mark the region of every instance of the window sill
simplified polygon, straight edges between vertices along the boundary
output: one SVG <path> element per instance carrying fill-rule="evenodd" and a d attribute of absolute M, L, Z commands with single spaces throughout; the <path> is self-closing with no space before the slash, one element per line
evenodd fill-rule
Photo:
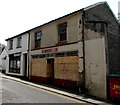
<path fill-rule="evenodd" d="M 8 49 L 11 50 L 13 50 L 13 48 Z"/>
<path fill-rule="evenodd" d="M 17 46 L 19 47 L 15 47 L 18 48 L 22 48 L 22 46 Z"/>
<path fill-rule="evenodd" d="M 67 43 L 67 41 L 62 41 L 64 42 L 60 42 L 56 43 L 57 46 L 62 45 L 66 45 Z"/>
<path fill-rule="evenodd" d="M 36 47 L 31 50 L 37 50 L 42 48 L 40 47 Z"/>

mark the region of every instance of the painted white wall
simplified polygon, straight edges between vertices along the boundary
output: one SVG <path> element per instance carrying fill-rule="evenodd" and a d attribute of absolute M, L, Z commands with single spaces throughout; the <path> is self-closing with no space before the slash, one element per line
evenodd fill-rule
<path fill-rule="evenodd" d="M 29 33 L 28 33 L 21 35 L 22 39 L 21 45 L 22 47 L 21 48 L 17 48 L 17 39 L 18 37 L 13 38 L 13 49 L 9 50 L 9 40 L 7 41 L 8 55 L 12 54 L 21 53 L 21 58 L 20 67 L 21 65 L 20 70 L 20 74 L 14 73 L 9 73 L 9 66 L 8 64 L 7 70 L 7 74 L 18 75 L 19 76 L 23 76 L 24 74 L 24 65 L 23 67 L 24 63 L 24 56 L 23 55 L 27 53 L 28 49 L 28 42 L 29 38 L 28 40 L 29 36 Z M 9 60 L 8 61 L 9 63 Z M 27 69 L 27 71 L 28 71 L 28 70 Z"/>
<path fill-rule="evenodd" d="M 107 94 L 106 83 L 106 76 L 107 70 L 106 63 L 106 59 L 105 44 L 105 39 L 103 38 L 99 38 L 101 39 L 97 39 L 85 41 L 85 85 L 88 90 L 88 93 L 95 96 L 102 98 L 106 98 L 105 99 L 107 98 L 106 92 Z"/>
<path fill-rule="evenodd" d="M 8 63 L 8 59 L 7 48 L 4 48 L 4 49 L 0 56 L 0 63 L 1 67 L 3 70 L 7 70 Z M 6 60 L 4 59 L 6 56 Z"/>
<path fill-rule="evenodd" d="M 8 54 L 12 54 L 22 52 L 27 53 L 28 47 L 28 40 L 29 34 L 28 33 L 20 36 L 22 36 L 22 41 L 21 46 L 23 47 L 19 48 L 15 48 L 17 47 L 17 37 L 13 39 L 13 49 L 11 50 L 8 50 Z M 9 49 L 9 41 L 7 41 L 7 48 Z"/>

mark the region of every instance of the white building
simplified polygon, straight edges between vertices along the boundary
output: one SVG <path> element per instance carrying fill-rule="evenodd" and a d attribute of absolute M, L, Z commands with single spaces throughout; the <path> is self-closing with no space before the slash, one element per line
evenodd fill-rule
<path fill-rule="evenodd" d="M 8 64 L 9 64 L 6 71 L 6 74 L 18 76 L 24 77 L 22 76 L 27 77 L 28 77 L 28 39 L 29 35 L 26 31 L 25 33 L 22 33 L 16 36 L 6 39 L 7 43 L 8 53 L 9 58 L 8 60 Z"/>
<path fill-rule="evenodd" d="M 0 55 L 0 66 L 2 70 L 6 70 L 8 65 L 8 59 L 7 48 L 5 46 L 4 48 Z"/>

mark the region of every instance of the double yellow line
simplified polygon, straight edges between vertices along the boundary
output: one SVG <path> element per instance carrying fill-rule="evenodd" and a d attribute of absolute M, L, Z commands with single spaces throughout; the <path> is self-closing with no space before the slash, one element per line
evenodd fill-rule
<path fill-rule="evenodd" d="M 27 87 L 30 87 L 39 90 L 40 91 L 46 92 L 50 94 L 52 94 L 64 98 L 64 99 L 67 99 L 75 102 L 75 103 L 87 103 L 83 101 L 77 100 L 77 99 L 75 99 L 62 95 L 42 89 L 38 87 L 35 87 L 28 84 L 26 84 L 21 82 L 15 81 L 14 80 L 9 80 L 9 81 L 15 82 L 27 86 Z M 8 80 L 8 79 L 7 79 Z"/>

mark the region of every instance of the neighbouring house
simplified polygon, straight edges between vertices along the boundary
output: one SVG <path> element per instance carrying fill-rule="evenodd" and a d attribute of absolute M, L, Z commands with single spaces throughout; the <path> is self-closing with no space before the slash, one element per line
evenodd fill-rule
<path fill-rule="evenodd" d="M 3 71 L 6 71 L 8 64 L 8 59 L 7 48 L 5 46 L 2 50 L 1 54 L 0 55 L 0 66 Z"/>
<path fill-rule="evenodd" d="M 9 56 L 8 63 L 9 64 L 7 70 L 6 69 L 6 74 L 15 76 L 24 77 L 28 77 L 28 39 L 29 35 L 26 31 L 25 33 L 22 33 L 13 37 L 6 39 L 7 43 L 8 55 Z"/>
<path fill-rule="evenodd" d="M 13 75 L 28 76 L 30 80 L 53 85 L 59 87 L 72 90 L 76 90 L 81 92 L 85 92 L 91 95 L 102 98 L 107 98 L 108 92 L 107 80 L 107 76 L 111 74 L 120 74 L 120 64 L 119 59 L 120 61 L 119 51 L 120 53 L 119 42 L 120 36 L 119 31 L 119 27 L 118 22 L 110 8 L 106 2 L 101 2 L 90 6 L 74 12 L 39 26 L 29 30 L 21 34 L 8 39 L 7 38 L 8 46 L 9 64 L 9 68 L 7 69 L 7 73 Z M 18 46 L 19 40 L 21 40 L 21 46 Z"/>

